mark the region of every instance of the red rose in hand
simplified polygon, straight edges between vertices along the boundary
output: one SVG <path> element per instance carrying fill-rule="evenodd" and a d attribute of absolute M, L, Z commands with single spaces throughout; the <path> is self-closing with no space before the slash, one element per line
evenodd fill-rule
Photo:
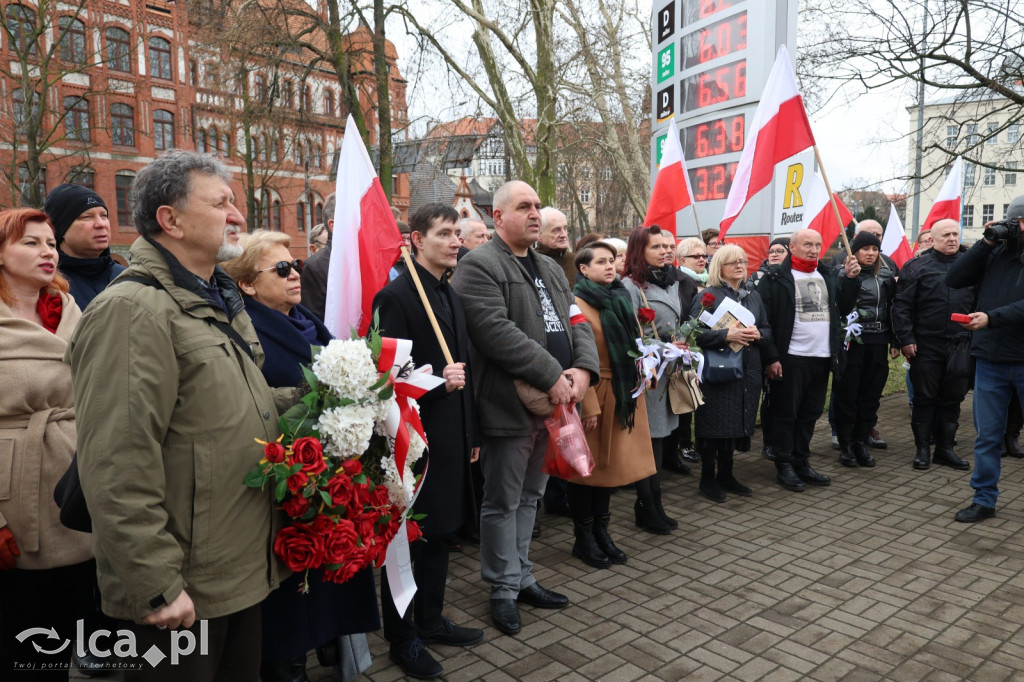
<path fill-rule="evenodd" d="M 326 470 L 327 466 L 323 454 L 321 443 L 316 438 L 310 437 L 304 437 L 296 440 L 292 446 L 293 452 L 293 462 L 302 464 L 301 471 L 310 476 L 315 476 Z"/>
<path fill-rule="evenodd" d="M 407 536 L 409 543 L 415 542 L 424 536 L 418 522 L 411 520 L 407 520 L 406 523 Z"/>
<path fill-rule="evenodd" d="M 348 505 L 352 499 L 355 486 L 350 477 L 341 472 L 331 477 L 326 487 L 326 491 L 330 494 L 333 506 L 338 507 L 344 507 Z"/>
<path fill-rule="evenodd" d="M 340 564 L 346 561 L 347 557 L 357 545 L 358 538 L 355 526 L 350 520 L 342 519 L 334 526 L 324 540 L 324 564 Z"/>
<path fill-rule="evenodd" d="M 287 482 L 287 487 L 290 492 L 295 493 L 299 493 L 309 482 L 309 478 L 305 473 L 300 470 L 300 471 L 288 477 Z"/>
<path fill-rule="evenodd" d="M 285 458 L 286 450 L 284 446 L 276 442 L 271 442 L 266 444 L 264 451 L 264 456 L 267 460 L 269 462 L 274 464 L 283 462 Z"/>
<path fill-rule="evenodd" d="M 310 523 L 311 527 L 318 533 L 322 535 L 330 532 L 334 525 L 334 521 L 328 516 L 321 514 L 316 515 Z"/>
<path fill-rule="evenodd" d="M 350 458 L 352 459 L 345 459 L 342 463 L 343 472 L 349 476 L 355 476 L 361 474 L 363 469 L 361 461 L 357 458 Z"/>
<path fill-rule="evenodd" d="M 309 500 L 301 495 L 290 497 L 282 506 L 283 511 L 291 517 L 297 519 L 302 517 L 307 511 L 310 505 Z"/>
<path fill-rule="evenodd" d="M 650 308 L 644 307 L 640 307 L 637 312 L 637 316 L 641 323 L 650 323 L 655 320 L 656 314 L 654 310 Z"/>
<path fill-rule="evenodd" d="M 290 571 L 297 572 L 320 566 L 323 562 L 323 539 L 310 525 L 299 523 L 282 529 L 278 532 L 274 544 L 274 552 L 285 564 Z"/>
<path fill-rule="evenodd" d="M 703 292 L 700 302 L 700 305 L 705 308 L 710 308 L 715 302 L 715 295 L 709 292 Z"/>

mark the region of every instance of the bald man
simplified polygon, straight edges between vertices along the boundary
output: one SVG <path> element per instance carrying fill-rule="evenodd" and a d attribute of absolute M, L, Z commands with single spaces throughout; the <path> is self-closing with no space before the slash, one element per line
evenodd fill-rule
<path fill-rule="evenodd" d="M 762 346 L 762 356 L 771 385 L 770 392 L 773 403 L 773 423 L 763 428 L 770 428 L 778 480 L 782 487 L 795 492 L 804 491 L 805 485 L 828 486 L 831 480 L 809 466 L 810 444 L 816 422 L 824 408 L 829 372 L 839 363 L 842 337 L 840 321 L 855 308 L 860 267 L 853 256 L 847 260 L 841 273 L 819 260 L 822 248 L 821 235 L 811 229 L 797 230 L 791 237 L 790 254 L 780 265 L 771 265 L 758 285 L 773 333 Z"/>
<path fill-rule="evenodd" d="M 955 220 L 941 220 L 932 227 L 933 247 L 907 262 L 900 275 L 892 310 L 893 331 L 903 355 L 911 365 L 910 377 L 914 390 L 911 425 L 917 450 L 911 466 L 918 470 L 927 470 L 931 462 L 961 470 L 969 469 L 970 465 L 953 452 L 953 443 L 958 426 L 960 406 L 970 387 L 969 363 L 949 362 L 957 354 L 967 357 L 971 332 L 949 318 L 954 313 L 971 313 L 976 291 L 975 285 L 953 290 L 946 284 L 946 277 L 951 267 L 967 251 L 961 244 L 961 227 Z M 934 460 L 929 450 L 932 441 L 935 445 Z"/>
<path fill-rule="evenodd" d="M 568 224 L 566 215 L 554 207 L 544 207 L 541 211 L 541 228 L 535 248 L 537 252 L 553 259 L 561 266 L 569 284 L 574 285 L 576 276 L 575 255 L 569 248 Z"/>

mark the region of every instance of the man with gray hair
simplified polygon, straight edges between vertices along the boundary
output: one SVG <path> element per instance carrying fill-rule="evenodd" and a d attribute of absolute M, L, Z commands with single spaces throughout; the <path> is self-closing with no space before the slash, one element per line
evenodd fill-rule
<path fill-rule="evenodd" d="M 575 254 L 569 249 L 568 225 L 567 218 L 564 213 L 554 207 L 544 207 L 541 211 L 541 228 L 535 248 L 538 252 L 555 260 L 561 267 L 571 287 L 575 282 L 576 277 Z"/>
<path fill-rule="evenodd" d="M 135 225 L 141 236 L 131 247 L 132 266 L 94 299 L 75 330 L 65 357 L 72 369 L 78 429 L 77 451 L 81 485 L 91 513 L 102 608 L 134 633 L 138 651 L 173 653 L 180 660 L 126 672 L 126 679 L 169 680 L 257 679 L 260 661 L 260 604 L 278 582 L 272 548 L 272 500 L 268 492 L 243 486 L 244 477 L 260 460 L 262 449 L 253 438 L 274 442 L 278 436 L 278 411 L 295 401 L 295 389 L 270 389 L 260 371 L 264 353 L 234 283 L 218 263 L 241 255 L 238 239 L 246 220 L 235 206 L 229 171 L 217 159 L 192 152 L 171 151 L 138 172 L 130 190 Z M 190 630 L 190 641 L 203 643 L 180 657 L 181 629 Z"/>
<path fill-rule="evenodd" d="M 489 241 L 490 235 L 485 224 L 481 221 L 469 218 L 465 218 L 460 221 L 459 228 L 459 238 L 464 249 L 468 252 Z"/>

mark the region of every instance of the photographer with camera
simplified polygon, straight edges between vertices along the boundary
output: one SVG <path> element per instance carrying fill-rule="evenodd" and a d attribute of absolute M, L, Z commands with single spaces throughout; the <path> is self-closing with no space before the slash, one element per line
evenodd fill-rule
<path fill-rule="evenodd" d="M 957 512 L 955 520 L 966 524 L 994 517 L 1000 473 L 1003 435 L 1006 431 L 1007 409 L 1012 393 L 1024 399 L 1024 344 L 1019 343 L 1024 327 L 1024 243 L 1021 233 L 1024 228 L 1024 195 L 1017 197 L 1009 204 L 1005 220 L 986 225 L 982 239 L 957 260 L 949 270 L 946 281 L 951 288 L 962 288 L 977 285 L 976 312 L 970 313 L 969 320 L 960 324 L 972 333 L 971 354 L 976 360 L 973 410 L 977 434 L 974 451 L 975 467 L 971 481 L 975 494 L 971 505 Z"/>

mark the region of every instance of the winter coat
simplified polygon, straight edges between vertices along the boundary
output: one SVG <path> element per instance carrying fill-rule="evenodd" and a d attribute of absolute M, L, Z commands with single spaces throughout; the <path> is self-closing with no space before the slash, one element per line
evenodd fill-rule
<path fill-rule="evenodd" d="M 611 364 L 599 310 L 577 297 L 575 302 L 593 329 L 600 366 L 600 380 L 589 388 L 581 404 L 581 418 L 599 417 L 597 427 L 585 435 L 595 461 L 595 468 L 590 477 L 574 479 L 570 482 L 582 485 L 600 487 L 615 487 L 629 484 L 656 473 L 647 414 L 645 395 L 641 394 L 637 399 L 632 431 L 624 430 L 616 414 L 616 400 L 613 389 Z"/>
<path fill-rule="evenodd" d="M 301 365 L 311 365 L 311 345 L 325 345 L 333 338 L 328 330 L 312 312 L 300 305 L 295 306 L 296 312 L 312 321 L 317 332 L 317 339 L 315 343 L 309 342 L 286 315 L 261 303 L 250 296 L 243 295 L 244 304 L 260 342 L 265 358 L 261 369 L 268 384 L 272 387 L 300 387 L 304 382 Z"/>
<path fill-rule="evenodd" d="M 198 279 L 158 243 L 142 237 L 132 247 L 132 267 L 121 276 L 154 279 L 159 285 L 116 281 L 96 297 L 79 323 L 65 356 L 72 368 L 78 417 L 78 461 L 82 487 L 92 516 L 99 584 L 105 614 L 137 622 L 187 589 L 199 620 L 233 614 L 262 601 L 279 580 L 272 550 L 272 502 L 270 491 L 244 487 L 243 478 L 260 460 L 263 448 L 253 440 L 275 441 L 278 436 L 278 411 L 296 402 L 295 389 L 270 390 L 259 368 L 264 354 L 235 285 L 219 266 L 213 277 L 231 317 L 201 289 Z M 228 323 L 252 350 L 254 360 L 214 323 Z"/>
<path fill-rule="evenodd" d="M 717 439 L 749 437 L 753 434 L 762 384 L 762 352 L 771 337 L 771 330 L 768 325 L 765 308 L 758 292 L 744 287 L 738 292 L 727 285 L 710 287 L 704 291 L 715 295 L 715 303 L 707 309 L 713 313 L 726 297 L 738 302 L 753 314 L 756 326 L 761 334 L 761 340 L 743 348 L 739 351 L 743 356 L 743 379 L 724 383 L 701 382 L 705 403 L 695 412 L 695 436 L 700 439 Z M 697 337 L 697 343 L 706 353 L 708 349 L 731 351 L 726 341 L 727 330 L 712 330 L 704 327 Z M 691 316 L 699 315 L 701 307 L 699 299 L 692 305 Z"/>
<path fill-rule="evenodd" d="M 536 252 L 549 257 L 556 261 L 561 267 L 569 284 L 570 288 L 574 286 L 578 272 L 575 265 L 575 253 L 569 249 L 553 249 L 539 243 L 533 248 Z"/>
<path fill-rule="evenodd" d="M 862 343 L 887 345 L 894 340 L 891 329 L 890 316 L 891 305 L 896 291 L 896 272 L 882 260 L 877 272 L 866 268 L 862 269 L 857 278 L 860 287 L 857 294 L 856 309 L 858 316 L 856 322 L 862 325 L 862 332 L 860 336 Z M 845 277 L 841 271 L 838 276 Z"/>
<path fill-rule="evenodd" d="M 475 507 L 470 468 L 471 449 L 480 444 L 476 429 L 476 415 L 472 385 L 473 367 L 469 362 L 469 336 L 462 304 L 458 296 L 446 281 L 440 282 L 417 263 L 417 272 L 454 361 L 467 363 L 467 385 L 465 390 L 448 392 L 443 383 L 417 400 L 428 443 L 428 454 L 418 462 L 414 470 L 419 475 L 427 466 L 427 476 L 414 506 L 414 512 L 427 514 L 420 524 L 427 539 L 454 534 L 473 515 Z M 412 340 L 412 358 L 417 366 L 430 364 L 434 374 L 440 378 L 447 363 L 417 291 L 411 273 L 406 269 L 375 296 L 372 307 L 379 312 L 380 332 L 385 336 Z M 451 316 L 445 311 L 439 287 L 447 288 L 451 307 Z"/>
<path fill-rule="evenodd" d="M 974 308 L 975 286 L 958 289 L 950 288 L 945 281 L 951 266 L 968 250 L 962 245 L 959 250 L 950 256 L 931 249 L 905 263 L 901 271 L 891 312 L 893 331 L 900 347 L 915 344 L 929 345 L 945 348 L 948 339 L 967 338 L 971 333 L 949 318 L 954 313 L 967 314 Z"/>
<path fill-rule="evenodd" d="M 547 338 L 539 294 L 531 276 L 506 244 L 496 235 L 492 240 L 474 249 L 458 264 L 451 282 L 460 297 L 465 313 L 471 343 L 470 358 L 481 432 L 484 436 L 505 437 L 527 436 L 536 429 L 537 420 L 520 402 L 513 380 L 519 378 L 545 392 L 556 383 L 563 371 L 559 362 L 546 348 Z M 599 380 L 599 367 L 592 329 L 588 323 L 570 325 L 569 309 L 575 300 L 564 274 L 555 261 L 530 249 L 530 253 L 537 271 L 543 281 L 567 336 L 572 356 L 572 367 L 589 371 L 592 384 Z"/>
<path fill-rule="evenodd" d="M 89 534 L 71 530 L 61 524 L 53 493 L 56 483 L 68 468 L 75 450 L 75 415 L 70 368 L 61 360 L 81 312 L 68 295 L 61 295 L 63 312 L 55 334 L 34 323 L 15 316 L 7 305 L 0 301 L 0 374 L 3 378 L 3 389 L 0 393 L 0 527 L 9 527 L 21 552 L 15 563 L 16 568 L 34 570 L 73 565 L 92 558 L 92 539 Z"/>
<path fill-rule="evenodd" d="M 980 239 L 950 267 L 946 280 L 947 285 L 953 288 L 976 286 L 977 297 L 974 310 L 986 313 L 989 318 L 988 327 L 972 332 L 971 355 L 993 363 L 1024 364 L 1024 346 L 1021 342 L 1021 335 L 1024 330 L 1024 266 L 1021 262 L 1019 253 L 1008 253 L 1003 243 L 993 246 Z"/>
<path fill-rule="evenodd" d="M 100 257 L 96 258 L 83 259 L 70 256 L 61 251 L 59 253 L 59 269 L 69 282 L 70 293 L 81 310 L 85 310 L 93 298 L 97 295 L 126 268 L 113 260 L 107 248 Z"/>
<path fill-rule="evenodd" d="M 318 251 L 305 261 L 301 277 L 301 304 L 323 321 L 325 316 L 327 283 L 333 242 L 329 241 L 326 247 Z"/>

